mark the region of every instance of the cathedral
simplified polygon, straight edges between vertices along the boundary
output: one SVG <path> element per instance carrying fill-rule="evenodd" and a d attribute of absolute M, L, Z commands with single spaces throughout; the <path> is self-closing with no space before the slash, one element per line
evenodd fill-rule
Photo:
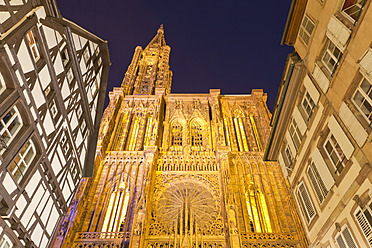
<path fill-rule="evenodd" d="M 163 26 L 145 48 L 137 47 L 121 86 L 110 92 L 110 102 L 103 115 L 99 133 L 93 177 L 82 180 L 68 212 L 58 228 L 52 247 L 87 247 L 196 248 L 254 248 L 302 248 L 308 245 L 295 203 L 278 163 L 264 161 L 263 157 L 270 133 L 269 123 L 271 115 L 266 105 L 266 94 L 261 90 L 253 90 L 249 95 L 221 95 L 219 89 L 211 89 L 209 93 L 193 94 L 171 94 L 172 74 L 169 64 L 170 48 L 165 42 Z"/>

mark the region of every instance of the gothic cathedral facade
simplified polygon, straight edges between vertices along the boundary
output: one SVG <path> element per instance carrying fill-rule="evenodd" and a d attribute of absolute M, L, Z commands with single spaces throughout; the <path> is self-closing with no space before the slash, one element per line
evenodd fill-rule
<path fill-rule="evenodd" d="M 81 182 L 70 210 L 60 226 L 52 247 L 104 247 L 183 248 L 190 247 L 206 248 L 273 247 L 298 248 L 308 246 L 295 205 L 279 165 L 275 162 L 266 162 L 262 159 L 270 132 L 269 123 L 271 115 L 266 107 L 266 94 L 261 90 L 253 90 L 251 95 L 220 95 L 220 90 L 212 89 L 206 94 L 171 94 L 172 73 L 169 67 L 170 47 L 165 43 L 164 30 L 160 26 L 156 35 L 146 48 L 137 47 L 122 84 L 110 93 L 110 102 L 103 115 L 98 140 L 94 176 Z"/>

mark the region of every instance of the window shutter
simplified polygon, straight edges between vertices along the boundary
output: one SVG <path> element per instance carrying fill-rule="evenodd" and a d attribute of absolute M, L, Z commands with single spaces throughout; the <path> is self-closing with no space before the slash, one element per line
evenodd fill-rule
<path fill-rule="evenodd" d="M 317 174 L 316 167 L 311 164 L 310 165 L 307 172 L 311 182 L 315 190 L 315 191 L 320 203 L 323 202 L 324 198 L 320 184 L 321 184 L 321 180 L 319 180 L 319 177 L 315 174 Z"/>
<path fill-rule="evenodd" d="M 284 161 L 282 154 L 280 152 L 278 159 L 278 161 L 280 165 L 285 178 L 289 177 L 288 176 L 287 167 Z"/>
<path fill-rule="evenodd" d="M 353 238 L 349 229 L 349 228 L 346 227 L 342 232 L 342 234 L 346 242 L 348 248 L 358 248 L 358 247 L 355 242 Z"/>
<path fill-rule="evenodd" d="M 341 148 L 345 155 L 347 159 L 351 159 L 350 158 L 354 150 L 354 147 L 339 124 L 333 115 L 329 118 L 328 126 L 331 131 L 332 135 L 333 134 Z"/>
<path fill-rule="evenodd" d="M 359 64 L 362 69 L 365 72 L 370 76 L 372 76 L 372 49 L 370 48 L 368 48 L 363 55 L 359 61 Z"/>
<path fill-rule="evenodd" d="M 317 169 L 326 188 L 329 191 L 334 184 L 334 179 L 325 162 L 319 150 L 316 148 L 311 156 L 312 156 L 312 159 Z"/>
<path fill-rule="evenodd" d="M 347 248 L 345 243 L 342 238 L 341 234 L 340 236 L 337 237 L 336 240 L 339 247 L 340 248 Z"/>
<path fill-rule="evenodd" d="M 300 131 L 302 136 L 304 135 L 307 129 L 307 126 L 297 106 L 295 106 L 293 113 L 293 117 L 295 120 Z"/>
<path fill-rule="evenodd" d="M 318 102 L 320 95 L 318 91 L 314 85 L 312 81 L 308 75 L 306 75 L 304 79 L 304 85 L 305 87 L 315 104 Z"/>
<path fill-rule="evenodd" d="M 296 155 L 297 153 L 297 151 L 293 142 L 292 138 L 291 138 L 288 130 L 287 129 L 286 135 L 286 139 L 287 141 L 293 156 L 293 160 Z"/>
<path fill-rule="evenodd" d="M 362 147 L 368 137 L 368 134 L 355 116 L 346 104 L 344 101 L 341 105 L 339 112 L 339 115 L 342 121 L 348 129 L 351 134 L 359 146 Z"/>
<path fill-rule="evenodd" d="M 326 93 L 328 89 L 329 85 L 330 82 L 328 78 L 321 69 L 317 63 L 315 63 L 312 75 L 323 92 Z"/>
<path fill-rule="evenodd" d="M 298 186 L 298 195 L 301 206 L 305 215 L 305 217 L 308 223 L 312 220 L 316 213 L 310 198 L 308 193 L 303 182 Z"/>
<path fill-rule="evenodd" d="M 355 216 L 360 227 L 363 233 L 367 240 L 370 247 L 372 247 L 372 217 L 371 213 L 367 208 L 364 212 L 360 209 L 358 209 L 355 214 Z"/>
<path fill-rule="evenodd" d="M 345 50 L 346 44 L 350 36 L 351 32 L 345 25 L 334 16 L 331 16 L 330 20 L 327 26 L 326 36 L 342 51 Z"/>

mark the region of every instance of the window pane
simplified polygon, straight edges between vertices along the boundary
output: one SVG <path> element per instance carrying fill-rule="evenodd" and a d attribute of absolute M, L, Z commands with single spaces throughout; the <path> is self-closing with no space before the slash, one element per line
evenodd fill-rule
<path fill-rule="evenodd" d="M 2 120 L 3 120 L 4 124 L 8 124 L 7 123 L 11 118 L 13 115 L 12 111 L 9 112 L 4 116 Z"/>
<path fill-rule="evenodd" d="M 20 123 L 18 119 L 18 118 L 17 116 L 9 126 L 8 129 L 11 135 L 13 135 L 17 130 L 20 125 Z"/>
<path fill-rule="evenodd" d="M 34 153 L 33 149 L 30 149 L 24 159 L 25 163 L 28 165 L 30 164 L 30 160 L 31 161 L 34 154 Z"/>

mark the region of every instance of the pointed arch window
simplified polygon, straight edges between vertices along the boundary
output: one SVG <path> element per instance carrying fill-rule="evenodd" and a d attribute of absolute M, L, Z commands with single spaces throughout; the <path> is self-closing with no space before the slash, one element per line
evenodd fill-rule
<path fill-rule="evenodd" d="M 106 207 L 104 220 L 102 228 L 102 232 L 114 232 L 123 231 L 125 222 L 127 215 L 129 205 L 130 209 L 129 199 L 130 201 L 130 178 L 128 178 L 121 174 L 121 179 L 115 182 L 108 203 Z"/>
<path fill-rule="evenodd" d="M 265 232 L 272 233 L 272 228 L 268 208 L 264 194 L 260 188 L 251 183 L 249 191 L 245 193 L 245 197 L 248 213 L 251 231 L 252 232 Z"/>
<path fill-rule="evenodd" d="M 171 145 L 174 146 L 182 146 L 182 141 L 183 127 L 181 123 L 177 122 L 174 122 L 172 126 L 172 132 L 171 130 L 172 140 Z"/>
<path fill-rule="evenodd" d="M 201 147 L 203 144 L 202 132 L 202 128 L 201 124 L 197 122 L 193 122 L 191 125 L 191 140 L 192 146 L 199 147 Z"/>

